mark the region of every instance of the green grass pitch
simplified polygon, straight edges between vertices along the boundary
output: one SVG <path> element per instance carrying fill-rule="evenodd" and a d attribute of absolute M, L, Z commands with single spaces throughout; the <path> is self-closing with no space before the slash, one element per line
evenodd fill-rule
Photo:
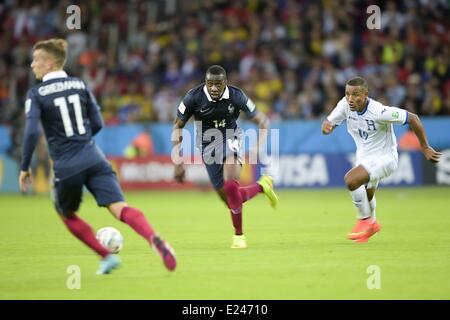
<path fill-rule="evenodd" d="M 450 188 L 446 187 L 424 188 L 381 188 L 377 193 L 377 215 L 382 227 L 381 232 L 364 245 L 346 240 L 346 233 L 353 227 L 356 215 L 349 193 L 343 189 L 331 189 L 279 191 L 280 205 L 276 211 L 272 211 L 262 194 L 244 205 L 244 228 L 249 248 L 241 250 L 230 249 L 232 233 L 231 219 L 227 209 L 213 192 L 146 192 L 125 194 L 129 203 L 142 209 L 155 228 L 176 250 L 179 268 L 173 273 L 166 272 L 159 258 L 140 237 L 126 225 L 113 219 L 106 210 L 97 207 L 92 197 L 86 194 L 79 214 L 96 229 L 111 225 L 121 231 L 125 239 L 124 249 L 120 254 L 123 262 L 122 267 L 109 276 L 96 276 L 98 258 L 66 230 L 54 211 L 49 196 L 0 195 L 1 211 L 0 236 L 0 299 L 208 299 L 450 299 Z M 71 274 L 66 271 L 72 265 L 80 266 L 80 289 L 68 289 L 66 285 Z M 374 278 L 379 280 L 380 288 L 368 289 L 367 282 L 374 284 Z M 373 274 L 370 266 L 376 266 L 379 273 Z"/>

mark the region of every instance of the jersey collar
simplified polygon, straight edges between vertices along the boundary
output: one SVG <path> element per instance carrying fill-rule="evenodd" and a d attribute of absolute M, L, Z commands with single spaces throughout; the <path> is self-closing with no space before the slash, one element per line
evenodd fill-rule
<path fill-rule="evenodd" d="M 68 77 L 67 73 L 66 72 L 62 70 L 57 70 L 59 71 L 54 71 L 50 72 L 43 76 L 42 80 L 43 82 L 46 81 L 59 78 L 64 78 Z"/>
<path fill-rule="evenodd" d="M 357 112 L 358 115 L 362 115 L 367 111 L 368 105 L 370 101 L 370 100 L 368 97 L 364 108 L 361 112 Z"/>
<path fill-rule="evenodd" d="M 219 101 L 223 99 L 229 99 L 229 90 L 227 85 L 222 95 L 219 100 Z M 210 102 L 217 102 L 212 99 L 207 90 L 206 85 L 203 88 L 203 90 L 207 98 Z"/>

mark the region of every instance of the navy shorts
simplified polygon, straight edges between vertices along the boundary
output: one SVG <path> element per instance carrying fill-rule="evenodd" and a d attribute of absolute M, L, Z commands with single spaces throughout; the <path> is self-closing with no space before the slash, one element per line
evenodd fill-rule
<path fill-rule="evenodd" d="M 203 161 L 206 167 L 210 181 L 215 190 L 218 190 L 222 188 L 224 184 L 224 164 L 226 160 L 229 156 L 234 155 L 235 160 L 242 166 L 242 159 L 243 155 L 242 146 L 242 142 L 241 137 L 236 137 L 233 139 L 226 140 L 226 143 L 219 142 L 220 144 L 213 143 L 206 145 L 202 147 L 202 155 Z"/>
<path fill-rule="evenodd" d="M 54 178 L 53 185 L 52 196 L 57 212 L 63 215 L 73 214 L 78 210 L 82 200 L 83 189 L 84 185 L 91 192 L 99 206 L 104 206 L 116 202 L 125 201 L 115 173 L 109 163 L 105 161 L 99 163 L 65 179 L 59 180 Z"/>

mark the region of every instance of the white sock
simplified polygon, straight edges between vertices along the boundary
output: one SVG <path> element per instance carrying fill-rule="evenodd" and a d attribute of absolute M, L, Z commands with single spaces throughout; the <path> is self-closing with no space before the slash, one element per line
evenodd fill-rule
<path fill-rule="evenodd" d="M 371 214 L 373 221 L 376 221 L 376 199 L 374 195 L 372 199 L 370 202 L 369 202 L 371 210 Z"/>
<path fill-rule="evenodd" d="M 369 218 L 371 215 L 371 209 L 367 196 L 366 190 L 364 185 L 361 186 L 355 190 L 350 192 L 354 203 L 358 210 L 358 219 L 362 219 Z"/>

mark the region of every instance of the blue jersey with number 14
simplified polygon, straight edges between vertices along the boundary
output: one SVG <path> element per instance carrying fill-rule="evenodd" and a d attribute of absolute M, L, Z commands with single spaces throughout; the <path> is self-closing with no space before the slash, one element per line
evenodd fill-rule
<path fill-rule="evenodd" d="M 194 115 L 195 121 L 201 122 L 201 132 L 197 130 L 198 136 L 198 143 L 207 144 L 211 141 L 207 137 L 206 130 L 219 130 L 224 138 L 226 137 L 227 129 L 235 130 L 238 128 L 236 122 L 242 110 L 248 118 L 253 118 L 256 114 L 255 104 L 245 94 L 241 89 L 230 85 L 226 86 L 221 98 L 217 101 L 213 101 L 208 92 L 204 83 L 190 90 L 188 93 L 187 93 L 178 107 L 177 117 L 185 123 Z"/>
<path fill-rule="evenodd" d="M 87 168 L 105 160 L 104 153 L 96 146 L 92 137 L 102 128 L 103 123 L 97 102 L 82 80 L 67 76 L 64 72 L 58 71 L 57 77 L 53 77 L 31 88 L 28 92 L 25 106 L 26 122 L 24 141 L 24 149 L 21 170 L 27 171 L 30 165 L 32 155 L 36 145 L 40 130 L 39 121 L 45 133 L 50 155 L 53 161 L 55 175 L 55 179 L 63 179 L 76 174 Z"/>

